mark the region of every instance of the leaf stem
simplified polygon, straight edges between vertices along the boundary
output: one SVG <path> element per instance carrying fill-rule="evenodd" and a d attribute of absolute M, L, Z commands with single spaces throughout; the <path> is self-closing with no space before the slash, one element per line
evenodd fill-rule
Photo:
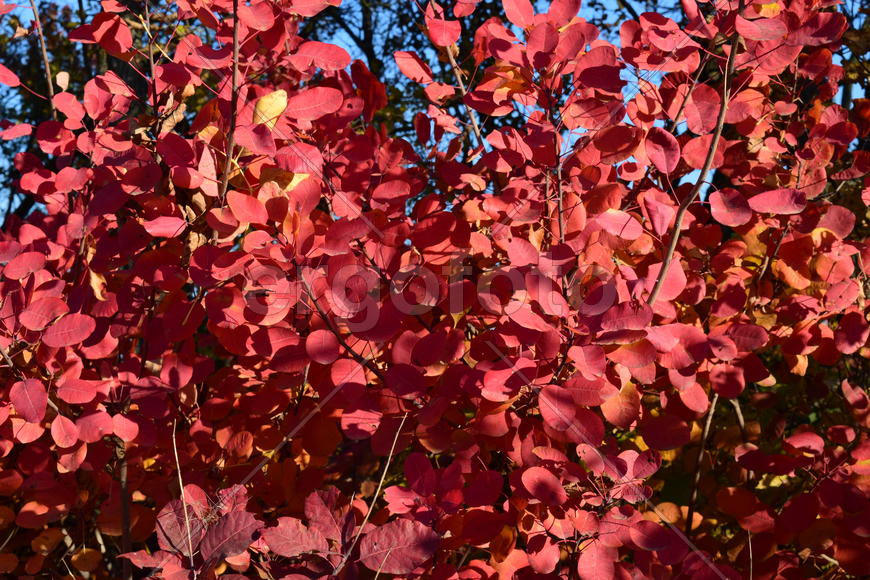
<path fill-rule="evenodd" d="M 47 86 L 49 104 L 53 120 L 57 120 L 57 112 L 53 100 L 54 94 L 54 90 L 49 59 L 47 51 L 45 39 L 35 0 L 30 0 L 30 5 L 33 13 L 34 23 L 38 37 L 42 56 L 45 75 Z"/>
<path fill-rule="evenodd" d="M 718 401 L 719 396 L 717 392 L 713 397 L 707 416 L 696 460 L 696 464 L 693 479 L 691 496 L 688 507 L 685 532 L 687 536 L 692 533 L 692 522 L 695 510 L 695 504 L 697 500 L 699 483 L 701 475 L 703 457 L 711 428 L 713 417 Z"/>
<path fill-rule="evenodd" d="M 690 205 L 696 200 L 714 161 L 723 130 L 730 96 L 730 88 L 729 83 L 734 72 L 737 43 L 739 36 L 735 33 L 731 42 L 723 82 L 723 93 L 716 124 L 709 150 L 699 175 L 691 191 L 680 203 L 670 235 L 670 241 L 654 286 L 647 300 L 650 306 L 654 305 L 663 286 L 676 250 L 680 238 L 683 221 Z M 743 5 L 741 1 L 738 13 Z"/>
<path fill-rule="evenodd" d="M 234 134 L 236 126 L 238 103 L 238 79 L 239 57 L 239 33 L 238 0 L 233 0 L 232 4 L 233 10 L 233 50 L 231 80 L 230 110 L 229 129 L 227 136 L 226 145 L 225 162 L 219 194 L 219 198 L 223 200 L 225 196 L 228 186 L 230 171 L 232 165 L 234 144 Z"/>

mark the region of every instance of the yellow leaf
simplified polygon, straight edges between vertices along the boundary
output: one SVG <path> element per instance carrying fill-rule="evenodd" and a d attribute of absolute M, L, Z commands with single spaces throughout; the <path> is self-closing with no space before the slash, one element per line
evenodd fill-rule
<path fill-rule="evenodd" d="M 781 13 L 781 7 L 778 2 L 769 2 L 771 3 L 759 4 L 755 4 L 753 7 L 758 15 L 766 18 L 770 18 L 775 17 Z"/>
<path fill-rule="evenodd" d="M 93 291 L 94 295 L 98 301 L 106 301 L 105 291 L 104 287 L 106 284 L 105 278 L 102 274 L 89 270 L 89 283 Z"/>
<path fill-rule="evenodd" d="M 256 123 L 266 124 L 270 129 L 274 128 L 277 121 L 286 108 L 288 103 L 288 97 L 286 91 L 282 90 L 276 90 L 258 99 L 255 106 L 254 121 Z"/>

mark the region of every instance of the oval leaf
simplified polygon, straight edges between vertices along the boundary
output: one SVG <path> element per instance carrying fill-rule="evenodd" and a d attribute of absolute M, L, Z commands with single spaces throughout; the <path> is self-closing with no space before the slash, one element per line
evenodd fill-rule
<path fill-rule="evenodd" d="M 360 553 L 359 558 L 363 565 L 371 570 L 389 574 L 408 574 L 432 557 L 438 548 L 440 538 L 436 532 L 418 521 L 400 519 L 386 523 L 366 535 L 360 543 Z"/>
<path fill-rule="evenodd" d="M 807 206 L 807 201 L 806 194 L 800 190 L 792 188 L 783 188 L 766 192 L 756 195 L 748 200 L 749 207 L 755 212 L 782 215 L 791 215 L 800 213 Z"/>

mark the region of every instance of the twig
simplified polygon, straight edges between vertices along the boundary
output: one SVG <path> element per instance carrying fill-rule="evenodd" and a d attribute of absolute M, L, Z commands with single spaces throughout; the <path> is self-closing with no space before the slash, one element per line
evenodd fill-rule
<path fill-rule="evenodd" d="M 119 440 L 118 453 L 118 458 L 120 462 L 119 471 L 122 530 L 122 549 L 124 554 L 132 552 L 131 533 L 131 521 L 129 500 L 128 477 L 128 464 L 126 453 L 125 443 Z M 127 558 L 122 558 L 122 577 L 126 580 L 132 580 L 132 568 L 131 561 Z"/>
<path fill-rule="evenodd" d="M 666 252 L 654 286 L 646 302 L 650 305 L 654 305 L 666 279 L 681 234 L 682 224 L 689 207 L 696 199 L 712 165 L 723 130 L 730 94 L 729 83 L 734 72 L 738 36 L 736 32 L 730 46 L 723 83 L 723 94 L 715 129 L 708 153 L 697 180 L 687 197 L 680 203 L 670 237 L 670 243 Z M 743 5 L 741 0 L 740 4 L 741 10 Z"/>
<path fill-rule="evenodd" d="M 0 345 L 0 355 L 9 367 L 12 372 L 18 375 L 23 378 L 23 374 L 11 358 L 5 349 Z"/>
<path fill-rule="evenodd" d="M 483 138 L 479 127 L 476 113 L 464 100 L 467 92 L 459 67 L 452 52 L 452 47 L 457 45 L 452 45 L 445 49 L 447 56 L 460 90 L 461 95 L 463 99 L 463 105 L 470 119 L 473 131 L 476 136 L 478 143 L 481 148 L 485 147 L 485 142 Z"/>
<path fill-rule="evenodd" d="M 713 418 L 718 401 L 719 396 L 717 392 L 712 400 L 703 431 L 699 449 L 697 456 L 695 470 L 693 478 L 693 486 L 688 508 L 685 532 L 687 535 L 691 534 L 692 528 L 692 522 L 695 510 L 694 505 L 697 499 L 699 482 L 701 475 L 703 457 L 710 431 Z"/>
<path fill-rule="evenodd" d="M 638 13 L 634 7 L 626 0 L 617 0 L 617 4 L 618 4 L 620 8 L 624 9 L 633 19 L 639 21 L 640 17 Z"/>
<path fill-rule="evenodd" d="M 57 112 L 53 101 L 54 91 L 50 65 L 44 35 L 35 0 L 30 0 L 30 4 L 32 11 L 36 30 L 38 37 L 41 50 L 47 85 L 48 95 L 48 100 L 53 120 L 57 120 Z"/>
<path fill-rule="evenodd" d="M 327 314 L 321 307 L 317 301 L 312 288 L 304 278 L 300 277 L 306 292 L 311 299 L 312 303 L 328 328 L 336 338 L 339 343 L 356 361 L 370 370 L 383 382 L 385 382 L 385 376 L 370 360 L 352 349 L 338 330 L 332 323 Z"/>
<path fill-rule="evenodd" d="M 369 506 L 368 510 L 351 543 L 333 573 L 333 575 L 338 575 L 344 567 L 349 559 L 360 537 L 374 510 L 374 506 L 380 494 L 394 454 L 396 446 L 404 425 L 409 413 L 405 412 L 392 442 L 390 450 L 380 479 L 377 488 Z"/>
<path fill-rule="evenodd" d="M 746 429 L 745 421 L 739 401 L 735 398 L 736 399 L 729 399 L 729 400 L 735 411 L 737 419 L 739 429 L 741 433 L 741 437 L 744 443 L 748 443 L 748 435 Z"/>
<path fill-rule="evenodd" d="M 179 457 L 177 449 L 176 434 L 176 420 L 173 421 L 171 436 L 178 483 L 180 487 L 180 494 L 184 519 L 187 538 L 189 563 L 195 580 L 198 576 L 194 563 L 193 550 L 193 544 L 191 527 L 187 509 L 187 504 L 185 495 L 184 486 L 181 470 Z"/>
<path fill-rule="evenodd" d="M 233 0 L 232 4 L 233 8 L 233 51 L 230 106 L 229 131 L 227 137 L 224 169 L 219 193 L 219 197 L 223 200 L 228 187 L 229 175 L 233 159 L 234 137 L 238 104 L 238 78 L 239 56 L 239 31 L 238 0 Z"/>

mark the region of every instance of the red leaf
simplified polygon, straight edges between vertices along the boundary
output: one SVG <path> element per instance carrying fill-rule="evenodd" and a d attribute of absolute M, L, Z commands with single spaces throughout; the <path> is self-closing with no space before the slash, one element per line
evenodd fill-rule
<path fill-rule="evenodd" d="M 234 216 L 239 222 L 266 225 L 269 220 L 268 212 L 262 202 L 257 198 L 235 190 L 227 192 L 227 201 Z"/>
<path fill-rule="evenodd" d="M 547 385 L 539 392 L 539 406 L 542 417 L 547 425 L 558 431 L 565 431 L 570 427 L 575 417 L 576 406 L 571 393 L 568 389 L 553 385 Z"/>
<path fill-rule="evenodd" d="M 302 44 L 297 50 L 297 54 L 310 58 L 315 66 L 324 70 L 332 71 L 345 69 L 350 63 L 352 59 L 346 50 L 338 46 L 321 42 L 313 41 L 309 41 Z"/>
<path fill-rule="evenodd" d="M 290 3 L 292 12 L 301 16 L 309 18 L 315 16 L 320 12 L 330 6 L 339 6 L 342 0 L 294 0 Z"/>
<path fill-rule="evenodd" d="M 62 415 L 57 415 L 51 424 L 51 434 L 53 439 L 58 447 L 63 448 L 73 447 L 79 441 L 79 428 L 72 420 Z"/>
<path fill-rule="evenodd" d="M 753 213 L 745 197 L 739 192 L 731 188 L 725 188 L 712 192 L 709 196 L 709 201 L 713 218 L 722 224 L 731 227 L 737 227 L 745 224 L 751 220 Z"/>
<path fill-rule="evenodd" d="M 425 19 L 429 38 L 436 46 L 443 47 L 447 47 L 456 43 L 460 36 L 462 29 L 461 24 L 458 20 L 450 21 L 427 16 Z"/>
<path fill-rule="evenodd" d="M 62 317 L 45 331 L 42 338 L 42 342 L 47 346 L 54 348 L 60 348 L 77 344 L 82 342 L 90 336 L 96 328 L 96 321 L 90 316 L 85 314 L 73 313 Z"/>
<path fill-rule="evenodd" d="M 5 66 L 2 64 L 0 64 L 0 83 L 12 87 L 16 87 L 20 85 L 20 81 L 18 76 Z"/>
<path fill-rule="evenodd" d="M 806 207 L 807 203 L 806 194 L 800 190 L 792 188 L 782 188 L 761 193 L 749 198 L 748 203 L 749 207 L 755 212 L 782 215 L 791 215 L 800 213 Z"/>
<path fill-rule="evenodd" d="M 613 209 L 609 209 L 595 218 L 595 220 L 603 229 L 612 235 L 630 241 L 639 238 L 643 232 L 643 228 L 639 222 L 631 215 L 620 210 Z"/>
<path fill-rule="evenodd" d="M 157 516 L 156 528 L 158 544 L 164 550 L 180 553 L 185 556 L 191 556 L 191 548 L 195 551 L 205 532 L 205 527 L 191 505 L 184 506 L 180 500 L 170 500 L 160 511 Z"/>
<path fill-rule="evenodd" d="M 526 29 L 534 24 L 534 10 L 529 0 L 503 0 L 503 5 L 506 16 L 511 23 L 522 29 Z"/>
<path fill-rule="evenodd" d="M 521 477 L 524 488 L 534 497 L 546 505 L 556 506 L 560 506 L 567 501 L 567 493 L 558 477 L 549 470 L 543 467 L 536 466 L 528 468 L 524 471 Z"/>
<path fill-rule="evenodd" d="M 332 331 L 324 329 L 320 329 L 311 332 L 305 341 L 305 350 L 309 357 L 315 362 L 326 365 L 330 364 L 336 360 L 340 353 L 339 343 Z"/>
<path fill-rule="evenodd" d="M 663 549 L 669 546 L 676 539 L 673 533 L 667 528 L 654 522 L 647 520 L 640 520 L 629 528 L 629 534 L 633 543 L 643 550 L 654 551 Z"/>
<path fill-rule="evenodd" d="M 254 541 L 254 537 L 261 525 L 249 511 L 233 511 L 223 516 L 212 526 L 208 528 L 199 546 L 200 551 L 205 561 L 218 560 L 245 552 L 250 545 Z"/>
<path fill-rule="evenodd" d="M 58 298 L 49 296 L 37 300 L 29 305 L 19 316 L 19 321 L 21 325 L 30 330 L 37 331 L 42 330 L 58 317 L 68 313 L 69 309 L 68 305 L 62 300 Z"/>
<path fill-rule="evenodd" d="M 852 354 L 856 352 L 865 345 L 870 335 L 870 327 L 863 313 L 859 311 L 852 311 L 843 315 L 835 334 L 835 344 L 838 350 L 845 354 Z"/>
<path fill-rule="evenodd" d="M 379 526 L 365 536 L 360 543 L 359 561 L 371 570 L 389 574 L 406 574 L 410 573 L 434 555 L 438 548 L 440 537 L 434 530 L 417 521 L 405 519 L 398 519 Z"/>
<path fill-rule="evenodd" d="M 26 380 L 15 382 L 11 387 L 9 393 L 9 399 L 12 404 L 19 415 L 29 423 L 40 423 L 44 418 L 48 401 L 48 395 L 45 385 L 40 381 L 36 379 L 24 379 Z"/>
<path fill-rule="evenodd" d="M 3 275 L 8 279 L 16 280 L 20 280 L 43 268 L 46 261 L 46 256 L 41 252 L 30 251 L 19 254 L 10 260 L 2 270 Z"/>
<path fill-rule="evenodd" d="M 597 414 L 587 409 L 581 408 L 575 409 L 575 420 L 566 432 L 569 439 L 575 443 L 581 443 L 592 446 L 597 446 L 602 440 L 604 436 L 604 424 Z"/>
<path fill-rule="evenodd" d="M 275 25 L 276 19 L 274 11 L 270 2 L 266 1 L 252 3 L 251 5 L 244 4 L 239 6 L 238 11 L 239 20 L 246 26 L 254 30 L 261 31 L 267 31 Z"/>
<path fill-rule="evenodd" d="M 675 170 L 680 160 L 680 146 L 676 139 L 670 132 L 658 127 L 652 127 L 648 133 L 645 142 L 647 155 L 658 171 L 664 174 L 670 174 Z"/>
<path fill-rule="evenodd" d="M 272 551 L 281 556 L 290 558 L 305 553 L 328 553 L 329 547 L 327 540 L 318 530 L 304 526 L 299 519 L 287 517 L 280 517 L 277 522 L 277 526 L 264 529 L 263 536 Z"/>
<path fill-rule="evenodd" d="M 427 84 L 433 82 L 433 79 L 430 67 L 414 52 L 397 51 L 394 54 L 395 61 L 400 71 L 407 77 L 415 82 Z"/>
<path fill-rule="evenodd" d="M 344 100 L 342 93 L 337 89 L 330 87 L 322 87 L 318 86 L 309 88 L 289 98 L 285 112 L 287 116 L 295 119 L 311 121 L 335 112 L 340 108 Z"/>
<path fill-rule="evenodd" d="M 150 236 L 159 237 L 172 238 L 177 236 L 183 232 L 187 225 L 187 223 L 183 218 L 170 216 L 160 216 L 160 217 L 141 223 Z"/>
<path fill-rule="evenodd" d="M 664 450 L 675 449 L 687 444 L 690 439 L 690 429 L 686 422 L 678 416 L 669 414 L 663 414 L 656 417 L 649 417 L 641 421 L 638 427 L 639 432 L 649 447 L 658 450 Z"/>
<path fill-rule="evenodd" d="M 275 141 L 272 132 L 267 124 L 264 123 L 251 126 L 248 125 L 237 127 L 235 135 L 237 143 L 246 149 L 251 153 L 262 156 L 273 157 L 277 152 Z"/>
<path fill-rule="evenodd" d="M 769 41 L 783 39 L 788 33 L 788 29 L 784 21 L 777 18 L 762 18 L 754 20 L 748 20 L 738 15 L 736 16 L 735 25 L 737 32 L 743 37 L 750 40 L 761 41 Z"/>

